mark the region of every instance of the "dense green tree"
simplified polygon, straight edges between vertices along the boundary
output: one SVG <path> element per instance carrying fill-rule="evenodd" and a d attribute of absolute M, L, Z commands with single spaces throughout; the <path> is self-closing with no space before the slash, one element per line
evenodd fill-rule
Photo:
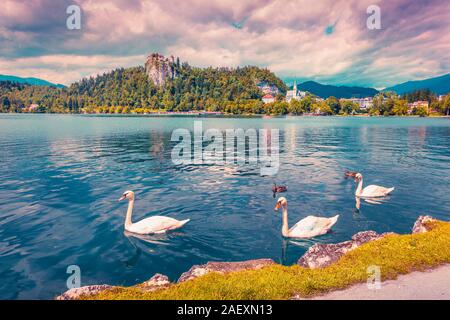
<path fill-rule="evenodd" d="M 311 96 L 308 95 L 300 101 L 302 111 L 303 109 L 305 113 L 309 113 L 312 112 L 312 107 L 313 101 L 311 97 Z"/>
<path fill-rule="evenodd" d="M 352 101 L 344 99 L 341 99 L 340 102 L 341 108 L 340 113 L 346 115 L 350 115 L 359 111 L 359 105 L 355 103 Z"/>
<path fill-rule="evenodd" d="M 402 99 L 406 100 L 411 103 L 411 102 L 418 101 L 427 101 L 430 103 L 437 98 L 435 94 L 428 89 L 420 89 L 406 94 L 402 96 Z"/>
<path fill-rule="evenodd" d="M 428 115 L 428 113 L 426 109 L 427 108 L 421 107 L 416 107 L 418 108 L 414 108 L 413 113 L 415 115 L 417 115 L 421 117 L 424 117 Z"/>
<path fill-rule="evenodd" d="M 320 102 L 316 102 L 313 106 L 313 110 L 316 111 L 317 111 L 321 114 L 327 115 L 331 115 L 333 114 L 333 110 L 330 106 L 326 101 L 318 101 Z"/>
<path fill-rule="evenodd" d="M 450 115 L 450 94 L 449 94 L 445 96 L 444 96 L 442 100 L 440 101 L 435 100 L 432 105 L 432 108 L 438 112 L 445 115 Z"/>
<path fill-rule="evenodd" d="M 295 99 L 293 99 L 290 101 L 289 108 L 289 113 L 291 113 L 295 115 L 301 115 L 306 112 L 305 111 L 302 104 L 299 100 Z"/>
<path fill-rule="evenodd" d="M 339 101 L 336 97 L 332 96 L 331 96 L 326 99 L 326 102 L 331 109 L 334 114 L 338 114 L 340 110 L 340 106 Z"/>
<path fill-rule="evenodd" d="M 400 116 L 402 115 L 406 115 L 408 112 L 408 105 L 406 100 L 398 100 L 398 99 L 394 101 L 392 112 L 396 115 Z"/>

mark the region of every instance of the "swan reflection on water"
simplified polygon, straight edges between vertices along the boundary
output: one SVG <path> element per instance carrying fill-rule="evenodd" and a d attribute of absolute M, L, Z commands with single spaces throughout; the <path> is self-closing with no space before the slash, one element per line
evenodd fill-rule
<path fill-rule="evenodd" d="M 281 264 L 284 265 L 288 265 L 290 264 L 288 258 L 288 247 L 291 245 L 301 248 L 305 250 L 305 252 L 312 246 L 317 243 L 327 243 L 322 239 L 318 238 L 310 239 L 295 239 L 283 238 L 282 241 L 282 245 Z"/>
<path fill-rule="evenodd" d="M 166 241 L 170 239 L 169 238 L 168 234 L 165 233 L 161 234 L 151 234 L 145 235 L 137 234 L 124 230 L 124 234 L 133 245 L 136 246 L 142 245 L 142 241 L 148 244 L 157 246 L 162 245 L 168 245 L 170 244 Z M 148 248 L 149 252 L 153 252 L 155 250 Z"/>
<path fill-rule="evenodd" d="M 384 196 L 386 197 L 375 198 L 369 199 L 371 198 L 363 198 L 364 201 L 370 204 L 377 205 L 382 204 L 386 202 L 390 199 L 390 196 Z M 358 212 L 359 212 L 361 205 L 361 198 L 357 196 L 355 198 L 355 206 Z"/>
<path fill-rule="evenodd" d="M 132 233 L 128 231 L 124 231 L 124 235 L 128 240 L 134 249 L 134 252 L 131 257 L 127 260 L 123 261 L 126 267 L 131 268 L 135 266 L 143 252 L 150 253 L 157 253 L 158 249 L 162 246 L 168 246 L 170 245 L 169 241 L 172 235 L 175 236 L 182 236 L 185 234 L 181 232 L 173 232 L 169 234 L 161 234 L 143 235 Z"/>

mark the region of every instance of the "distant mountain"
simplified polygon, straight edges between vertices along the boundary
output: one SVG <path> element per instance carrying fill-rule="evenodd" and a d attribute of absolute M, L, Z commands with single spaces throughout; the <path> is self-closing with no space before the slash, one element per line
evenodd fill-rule
<path fill-rule="evenodd" d="M 421 89 L 429 89 L 433 92 L 439 95 L 450 93 L 450 73 L 442 76 L 431 78 L 423 80 L 414 81 L 410 81 L 390 87 L 383 90 L 384 91 L 393 91 L 398 94 L 402 94 L 410 92 Z"/>
<path fill-rule="evenodd" d="M 341 86 L 325 85 L 312 81 L 308 81 L 297 85 L 297 88 L 302 91 L 307 91 L 320 97 L 325 99 L 329 97 L 329 96 L 333 96 L 339 99 L 342 98 L 350 98 L 354 97 L 357 98 L 368 97 L 372 97 L 378 93 L 378 90 L 371 88 L 357 87 Z"/>
<path fill-rule="evenodd" d="M 28 78 L 24 78 L 16 76 L 6 75 L 1 75 L 0 73 L 0 81 L 8 81 L 26 84 L 40 86 L 50 86 L 62 88 L 66 86 L 59 84 L 54 84 L 45 80 L 44 80 L 37 78 L 30 77 Z"/>

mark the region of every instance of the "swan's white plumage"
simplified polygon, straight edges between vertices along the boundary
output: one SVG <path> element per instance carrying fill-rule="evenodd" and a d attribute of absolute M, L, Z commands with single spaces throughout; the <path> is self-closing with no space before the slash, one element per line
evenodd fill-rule
<path fill-rule="evenodd" d="M 327 233 L 337 221 L 339 217 L 339 215 L 330 218 L 318 217 L 310 215 L 296 223 L 293 227 L 289 229 L 289 237 L 298 238 L 311 238 L 322 235 Z"/>
<path fill-rule="evenodd" d="M 181 221 L 177 220 L 173 218 L 161 216 L 151 216 L 153 217 L 146 218 L 130 225 L 124 227 L 126 230 L 133 233 L 140 234 L 165 233 L 164 232 L 182 227 L 186 223 L 190 220 L 188 219 Z"/>
<path fill-rule="evenodd" d="M 280 197 L 277 202 L 275 209 L 277 210 L 282 206 L 282 236 L 290 238 L 311 238 L 322 235 L 327 233 L 337 221 L 340 215 L 328 218 L 322 217 L 318 217 L 310 215 L 296 223 L 293 227 L 289 229 L 288 224 L 288 220 L 287 201 L 285 197 Z"/>
<path fill-rule="evenodd" d="M 356 188 L 355 194 L 357 197 L 366 198 L 373 198 L 384 197 L 391 193 L 395 189 L 394 187 L 388 188 L 382 186 L 374 185 L 370 185 L 364 188 L 363 187 L 363 178 L 362 174 L 358 173 L 357 173 L 355 177 L 357 179 L 358 183 L 357 190 Z"/>
<path fill-rule="evenodd" d="M 388 188 L 376 185 L 369 185 L 363 189 L 360 195 L 360 197 L 382 197 L 386 196 L 390 193 L 395 189 L 394 187 L 390 188 Z"/>
<path fill-rule="evenodd" d="M 119 200 L 128 199 L 129 203 L 125 221 L 125 230 L 132 233 L 144 235 L 148 234 L 163 233 L 167 231 L 176 229 L 180 228 L 185 224 L 191 220 L 189 219 L 180 221 L 173 218 L 162 216 L 153 216 L 142 220 L 132 224 L 132 218 L 131 220 L 134 204 L 134 192 L 130 191 L 126 191 Z"/>

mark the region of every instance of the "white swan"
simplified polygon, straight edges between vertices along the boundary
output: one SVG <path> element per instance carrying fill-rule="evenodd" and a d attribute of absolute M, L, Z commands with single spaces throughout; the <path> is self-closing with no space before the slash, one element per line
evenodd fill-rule
<path fill-rule="evenodd" d="M 134 205 L 134 199 L 135 199 L 133 191 L 125 191 L 119 199 L 119 201 L 126 199 L 128 199 L 129 203 L 125 221 L 125 230 L 129 232 L 142 235 L 147 234 L 163 233 L 167 231 L 176 229 L 180 228 L 185 224 L 191 220 L 189 219 L 180 221 L 169 217 L 159 216 L 155 216 L 147 218 L 133 224 L 131 218 Z"/>
<path fill-rule="evenodd" d="M 322 235 L 328 232 L 331 228 L 337 221 L 339 217 L 339 215 L 330 218 L 326 218 L 313 216 L 308 216 L 298 222 L 289 230 L 288 223 L 287 201 L 285 197 L 280 197 L 277 202 L 275 209 L 276 211 L 282 206 L 282 234 L 284 237 L 295 238 L 310 238 Z"/>
<path fill-rule="evenodd" d="M 370 198 L 385 197 L 395 189 L 394 187 L 390 188 L 374 185 L 370 185 L 364 188 L 363 187 L 363 177 L 361 173 L 357 173 L 355 176 L 355 182 L 359 182 L 355 192 L 355 196 L 357 197 L 366 198 Z"/>

